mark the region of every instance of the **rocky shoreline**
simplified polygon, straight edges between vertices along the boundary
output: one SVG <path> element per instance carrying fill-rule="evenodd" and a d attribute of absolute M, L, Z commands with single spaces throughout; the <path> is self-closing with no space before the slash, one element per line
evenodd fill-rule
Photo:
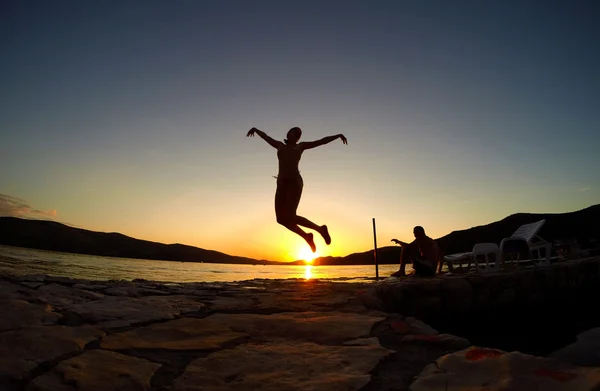
<path fill-rule="evenodd" d="M 310 280 L 259 280 L 231 283 L 174 283 L 145 281 L 92 281 L 39 275 L 17 276 L 2 274 L 0 282 L 0 390 L 149 390 L 153 391 L 210 390 L 460 390 L 469 388 L 475 390 L 591 390 L 600 388 L 600 357 L 597 353 L 600 334 L 597 329 L 584 333 L 578 343 L 558 351 L 551 359 L 472 346 L 466 339 L 438 332 L 418 319 L 384 311 L 374 292 L 374 284 Z"/>

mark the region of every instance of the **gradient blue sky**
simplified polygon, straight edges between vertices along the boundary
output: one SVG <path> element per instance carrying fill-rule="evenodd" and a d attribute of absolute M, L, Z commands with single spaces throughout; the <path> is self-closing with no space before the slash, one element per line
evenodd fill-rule
<path fill-rule="evenodd" d="M 0 16 L 2 55 L 0 63 L 0 214 L 52 219 L 86 229 L 121 232 L 134 237 L 169 243 L 179 242 L 233 254 L 278 260 L 293 260 L 304 246 L 303 240 L 276 224 L 272 207 L 277 165 L 275 151 L 260 139 L 244 137 L 253 125 L 282 140 L 290 126 L 301 126 L 305 141 L 344 132 L 350 145 L 335 142 L 305 153 L 300 167 L 306 184 L 298 213 L 330 227 L 334 243 L 327 249 L 319 240 L 319 255 L 343 255 L 372 248 L 371 217 L 377 218 L 379 245 L 386 245 L 391 237 L 410 240 L 413 225 L 421 224 L 432 237 L 497 220 L 515 212 L 567 212 L 598 203 L 600 199 L 600 96 L 599 3 L 595 1 L 163 1 L 39 1 L 2 1 Z"/>

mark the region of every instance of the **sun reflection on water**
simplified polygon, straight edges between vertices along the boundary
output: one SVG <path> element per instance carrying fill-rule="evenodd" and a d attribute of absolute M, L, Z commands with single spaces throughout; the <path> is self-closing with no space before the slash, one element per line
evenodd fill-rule
<path fill-rule="evenodd" d="M 305 278 L 306 280 L 310 280 L 312 277 L 312 265 L 306 265 L 305 268 Z"/>

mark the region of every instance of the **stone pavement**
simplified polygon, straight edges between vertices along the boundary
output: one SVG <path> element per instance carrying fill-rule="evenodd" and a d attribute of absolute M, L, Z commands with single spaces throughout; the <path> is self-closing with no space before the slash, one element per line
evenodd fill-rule
<path fill-rule="evenodd" d="M 371 294 L 373 283 L 352 283 L 310 280 L 257 280 L 235 283 L 161 283 L 142 280 L 128 281 L 88 281 L 38 275 L 16 277 L 0 274 L 0 390 L 42 390 L 47 391 L 120 390 L 184 391 L 188 390 L 444 390 L 448 381 L 460 389 L 467 389 L 451 379 L 465 379 L 464 370 L 473 371 L 459 361 L 473 349 L 467 340 L 438 332 L 415 318 L 382 312 L 382 304 Z M 574 381 L 583 391 L 600 385 L 596 368 L 559 367 L 566 374 L 573 368 L 576 378 L 555 376 L 556 367 L 546 368 L 551 359 L 529 366 L 549 375 L 527 378 L 527 386 L 539 381 L 550 382 L 557 389 L 567 389 Z M 488 365 L 475 370 L 487 375 L 475 376 L 468 386 L 473 390 L 508 390 L 513 388 L 485 388 L 485 382 L 506 376 L 506 368 L 522 357 L 508 354 L 499 359 L 499 352 L 469 363 Z M 521 378 L 515 375 L 510 384 L 518 384 Z"/>

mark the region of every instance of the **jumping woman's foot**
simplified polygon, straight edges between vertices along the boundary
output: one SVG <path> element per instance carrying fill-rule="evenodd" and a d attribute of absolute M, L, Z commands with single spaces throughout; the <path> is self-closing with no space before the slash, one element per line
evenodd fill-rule
<path fill-rule="evenodd" d="M 328 232 L 328 229 L 326 225 L 322 225 L 324 226 L 321 226 L 320 232 L 327 245 L 329 245 L 331 242 L 331 238 Z"/>
<path fill-rule="evenodd" d="M 306 241 L 309 245 L 313 253 L 316 252 L 316 247 L 314 242 L 313 235 L 312 233 L 307 233 L 307 235 L 305 239 Z"/>

